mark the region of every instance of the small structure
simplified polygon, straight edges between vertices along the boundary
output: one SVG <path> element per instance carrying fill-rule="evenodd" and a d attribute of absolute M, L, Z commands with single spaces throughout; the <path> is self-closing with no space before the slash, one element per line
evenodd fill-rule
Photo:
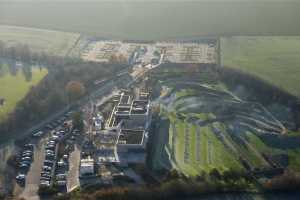
<path fill-rule="evenodd" d="M 81 177 L 86 176 L 94 175 L 94 159 L 92 159 L 89 155 L 87 158 L 83 159 L 81 159 L 80 164 L 80 175 Z"/>
<path fill-rule="evenodd" d="M 93 123 L 96 131 L 98 131 L 102 130 L 103 126 L 103 117 L 98 113 L 96 117 L 93 118 Z"/>

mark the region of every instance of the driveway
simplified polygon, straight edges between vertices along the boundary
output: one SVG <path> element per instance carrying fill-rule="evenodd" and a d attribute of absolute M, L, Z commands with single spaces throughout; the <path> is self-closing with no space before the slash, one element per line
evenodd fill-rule
<path fill-rule="evenodd" d="M 79 182 L 79 174 L 80 156 L 80 150 L 77 144 L 75 144 L 75 146 L 74 151 L 70 154 L 69 161 L 69 170 L 67 178 L 67 192 L 69 192 L 76 188 L 80 185 Z"/>

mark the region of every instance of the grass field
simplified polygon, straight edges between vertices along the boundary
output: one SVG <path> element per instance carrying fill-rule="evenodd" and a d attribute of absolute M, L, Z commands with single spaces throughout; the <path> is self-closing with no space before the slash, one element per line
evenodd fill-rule
<path fill-rule="evenodd" d="M 2 106 L 0 106 L 0 120 L 4 120 L 8 113 L 12 112 L 16 105 L 21 99 L 25 97 L 25 96 L 32 86 L 38 84 L 39 81 L 47 74 L 47 70 L 45 69 L 40 70 L 36 68 L 32 68 L 32 80 L 28 82 L 25 79 L 25 78 L 21 72 L 18 72 L 16 76 L 13 76 L 8 73 L 7 73 L 3 76 L 0 77 L 0 96 L 5 99 L 5 104 Z"/>
<path fill-rule="evenodd" d="M 221 39 L 221 50 L 222 64 L 230 67 L 237 68 L 249 73 L 256 75 L 272 84 L 273 84 L 285 90 L 294 95 L 300 97 L 300 46 L 300 37 L 230 37 Z"/>
<path fill-rule="evenodd" d="M 56 31 L 43 29 L 28 28 L 22 27 L 10 26 L 0 25 L 0 40 L 5 42 L 8 46 L 13 46 L 17 44 L 27 44 L 32 51 L 39 52 L 43 51 L 52 55 L 56 55 L 65 56 L 67 52 L 71 49 L 80 36 L 81 34 Z"/>

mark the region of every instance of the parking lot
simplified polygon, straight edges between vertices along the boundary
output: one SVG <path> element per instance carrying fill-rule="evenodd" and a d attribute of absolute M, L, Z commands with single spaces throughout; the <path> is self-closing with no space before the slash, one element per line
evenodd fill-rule
<path fill-rule="evenodd" d="M 37 195 L 39 187 L 40 181 L 40 175 L 43 164 L 43 162 L 45 155 L 44 148 L 46 141 L 46 137 L 44 140 L 43 138 L 40 142 L 39 141 L 35 147 L 34 154 L 34 158 L 30 168 L 27 174 L 26 178 L 25 185 L 24 189 L 20 195 L 20 197 L 22 197 L 26 199 L 39 199 L 39 196 Z"/>
<path fill-rule="evenodd" d="M 62 192 L 70 191 L 78 186 L 79 186 L 78 169 L 80 161 L 80 147 L 76 143 L 76 139 L 80 134 L 78 130 L 73 130 L 70 119 L 69 114 L 47 125 L 44 130 L 36 131 L 32 133 L 30 140 L 26 140 L 25 144 L 21 147 L 17 157 L 19 169 L 16 178 L 16 182 L 18 183 L 15 188 L 15 193 L 18 197 L 28 199 L 39 199 L 38 191 L 42 187 L 46 187 L 55 186 Z"/>

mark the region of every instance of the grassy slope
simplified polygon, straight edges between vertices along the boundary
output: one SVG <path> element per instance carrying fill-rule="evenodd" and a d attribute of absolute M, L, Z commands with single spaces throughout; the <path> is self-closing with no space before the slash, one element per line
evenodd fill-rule
<path fill-rule="evenodd" d="M 300 37 L 232 37 L 228 38 L 222 38 L 221 42 L 222 64 L 227 66 L 241 69 L 246 72 L 252 73 L 277 86 L 284 89 L 294 95 L 300 97 L 300 46 Z"/>
<path fill-rule="evenodd" d="M 32 80 L 29 82 L 26 81 L 22 73 L 20 72 L 15 76 L 13 76 L 9 74 L 7 74 L 2 77 L 0 77 L 0 96 L 4 98 L 5 102 L 4 106 L 0 106 L 0 120 L 1 120 L 10 112 L 12 112 L 17 103 L 23 98 L 24 98 L 27 93 L 31 87 L 31 86 L 35 85 L 47 74 L 47 70 L 45 69 L 41 70 L 37 69 L 32 69 Z"/>
<path fill-rule="evenodd" d="M 67 53 L 69 49 L 73 47 L 74 43 L 76 42 L 80 35 L 76 33 L 72 33 L 56 31 L 49 30 L 43 29 L 39 29 L 20 27 L 0 25 L 0 40 L 5 42 L 9 45 L 15 45 L 19 43 L 23 44 L 27 44 L 32 50 L 37 52 L 44 51 L 50 54 L 59 55 L 63 55 L 63 56 Z"/>
<path fill-rule="evenodd" d="M 298 171 L 300 171 L 300 160 L 299 155 L 300 151 L 300 147 L 298 148 L 292 149 L 288 149 L 286 152 L 284 149 L 272 148 L 266 145 L 260 138 L 255 135 L 251 133 L 248 133 L 247 136 L 249 140 L 249 141 L 258 151 L 271 154 L 275 154 L 286 153 L 287 151 L 289 158 L 289 164 L 288 168 Z"/>

